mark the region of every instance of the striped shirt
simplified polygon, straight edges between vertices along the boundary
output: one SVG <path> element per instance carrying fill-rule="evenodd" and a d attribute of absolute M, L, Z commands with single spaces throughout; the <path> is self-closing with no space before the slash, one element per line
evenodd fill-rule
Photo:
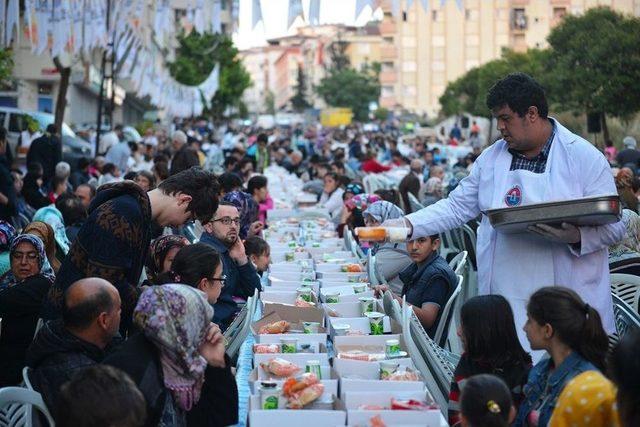
<path fill-rule="evenodd" d="M 518 170 L 527 170 L 536 173 L 543 173 L 545 172 L 547 160 L 556 131 L 556 125 L 554 119 L 548 118 L 552 125 L 552 131 L 549 138 L 538 155 L 530 159 L 526 157 L 521 153 L 515 150 L 507 149 L 512 156 L 512 160 L 510 168 L 511 171 Z"/>

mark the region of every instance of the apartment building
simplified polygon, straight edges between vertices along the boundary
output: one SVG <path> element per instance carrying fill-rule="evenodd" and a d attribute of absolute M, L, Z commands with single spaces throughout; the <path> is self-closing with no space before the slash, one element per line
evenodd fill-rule
<path fill-rule="evenodd" d="M 503 48 L 524 51 L 529 48 L 545 48 L 547 34 L 568 14 L 580 14 L 593 7 L 608 6 L 620 12 L 640 16 L 640 0 L 463 0 L 460 9 L 455 1 L 442 2 L 433 0 L 428 2 L 429 10 L 423 10 L 421 2 L 416 1 L 410 9 L 393 16 L 391 0 L 381 0 L 384 17 L 379 27 L 382 39 L 381 53 L 382 69 L 380 79 L 382 87 L 380 105 L 392 109 L 404 109 L 421 114 L 436 115 L 440 108 L 438 100 L 448 83 L 456 79 L 472 68 L 500 57 Z"/>

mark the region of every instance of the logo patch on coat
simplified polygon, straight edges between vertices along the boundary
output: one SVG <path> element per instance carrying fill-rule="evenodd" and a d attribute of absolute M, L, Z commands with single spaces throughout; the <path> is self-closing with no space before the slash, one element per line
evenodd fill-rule
<path fill-rule="evenodd" d="M 514 207 L 519 206 L 522 202 L 522 191 L 520 187 L 516 185 L 506 192 L 505 199 L 504 198 L 505 204 L 509 207 Z"/>

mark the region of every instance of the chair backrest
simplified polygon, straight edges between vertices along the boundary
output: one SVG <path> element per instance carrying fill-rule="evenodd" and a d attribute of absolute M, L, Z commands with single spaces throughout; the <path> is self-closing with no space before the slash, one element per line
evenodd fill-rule
<path fill-rule="evenodd" d="M 345 248 L 343 249 L 346 251 L 352 251 L 352 247 L 350 237 L 350 233 L 348 227 L 345 227 L 343 230 L 343 239 Z"/>
<path fill-rule="evenodd" d="M 22 371 L 22 375 L 24 384 L 26 388 L 30 390 L 34 390 L 29 377 L 31 370 L 32 369 L 27 366 L 25 366 Z"/>
<path fill-rule="evenodd" d="M 376 257 L 372 255 L 371 248 L 367 254 L 367 270 L 369 281 L 372 286 L 376 286 L 380 284 L 376 270 Z"/>
<path fill-rule="evenodd" d="M 610 275 L 612 294 L 616 295 L 630 306 L 637 314 L 639 310 L 640 290 L 640 277 L 634 275 L 614 273 Z"/>
<path fill-rule="evenodd" d="M 55 424 L 40 394 L 32 390 L 18 387 L 8 387 L 0 389 L 0 425 L 8 427 L 33 427 L 33 422 L 30 409 L 34 408 L 42 413 L 50 426 L 54 426 Z"/>
<path fill-rule="evenodd" d="M 443 339 L 444 335 L 448 331 L 448 327 L 451 320 L 452 315 L 455 309 L 457 299 L 461 291 L 463 282 L 463 277 L 459 275 L 457 276 L 458 280 L 457 285 L 451 295 L 444 308 L 443 309 L 441 317 L 434 336 L 434 341 L 440 346 L 444 345 Z"/>
<path fill-rule="evenodd" d="M 449 265 L 453 270 L 456 275 L 463 275 L 463 272 L 466 266 L 467 262 L 468 253 L 466 251 L 462 251 L 452 259 L 449 263 Z"/>
<path fill-rule="evenodd" d="M 226 352 L 229 357 L 233 359 L 239 351 L 242 344 L 249 333 L 256 309 L 257 304 L 259 300 L 258 295 L 258 290 L 256 289 L 253 296 L 248 299 L 245 306 L 247 311 L 241 327 L 231 343 L 227 347 Z"/>
<path fill-rule="evenodd" d="M 407 194 L 409 202 L 411 209 L 412 212 L 416 212 L 424 208 L 424 207 L 418 200 L 411 192 L 408 192 Z"/>
<path fill-rule="evenodd" d="M 616 295 L 612 293 L 613 307 L 616 329 L 618 339 L 622 339 L 628 331 L 640 328 L 640 317 L 626 302 Z"/>

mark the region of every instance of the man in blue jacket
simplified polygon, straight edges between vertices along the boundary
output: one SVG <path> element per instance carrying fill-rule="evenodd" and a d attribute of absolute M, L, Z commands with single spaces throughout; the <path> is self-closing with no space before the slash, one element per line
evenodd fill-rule
<path fill-rule="evenodd" d="M 231 322 L 237 310 L 237 305 L 233 297 L 246 298 L 253 296 L 255 289 L 261 289 L 259 277 L 255 269 L 246 254 L 243 242 L 239 237 L 240 217 L 238 210 L 234 205 L 228 202 L 220 202 L 218 208 L 211 221 L 204 225 L 204 232 L 201 237 L 200 241 L 211 246 L 220 253 L 223 263 L 223 272 L 226 277 L 225 283 L 218 301 L 214 306 L 214 321 L 224 330 Z"/>

